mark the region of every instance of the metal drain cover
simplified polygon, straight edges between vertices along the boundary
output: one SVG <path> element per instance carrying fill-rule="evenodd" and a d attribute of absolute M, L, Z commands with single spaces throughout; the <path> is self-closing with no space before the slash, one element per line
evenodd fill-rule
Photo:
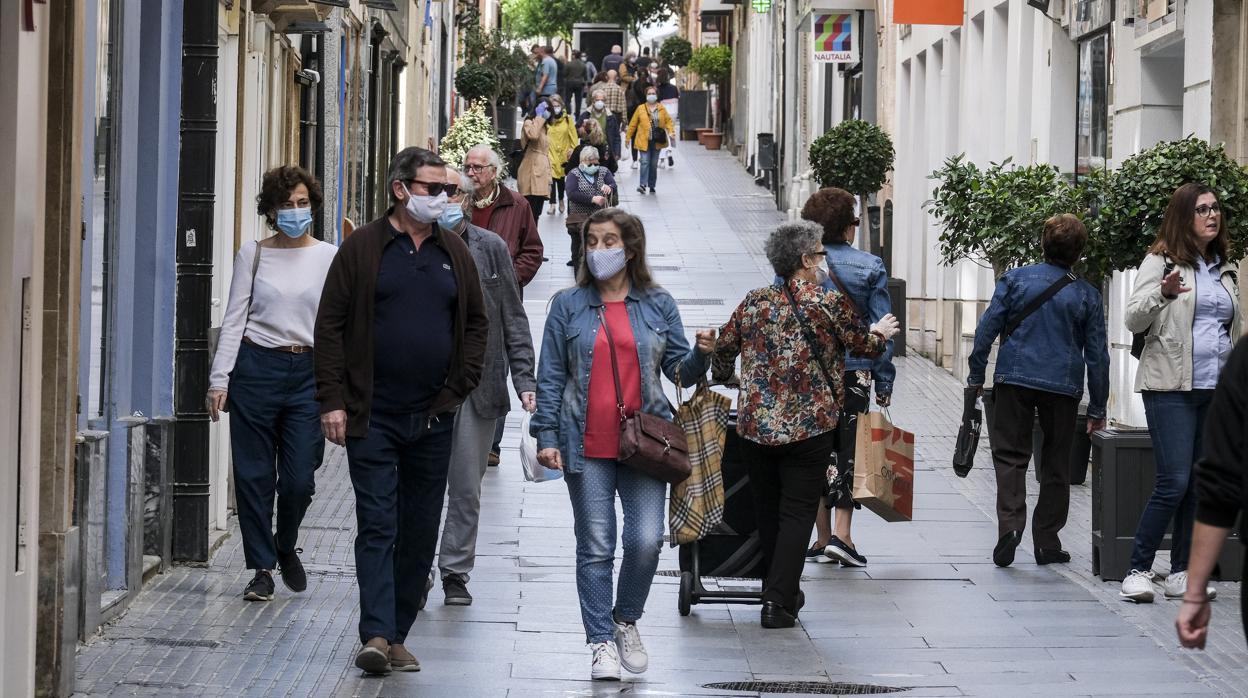
<path fill-rule="evenodd" d="M 861 684 L 837 682 L 806 682 L 760 681 L 747 681 L 745 682 L 725 682 L 705 684 L 703 688 L 718 690 L 742 691 L 766 694 L 806 694 L 829 695 L 862 695 L 895 693 L 909 691 L 911 687 L 894 687 L 869 684 Z"/>

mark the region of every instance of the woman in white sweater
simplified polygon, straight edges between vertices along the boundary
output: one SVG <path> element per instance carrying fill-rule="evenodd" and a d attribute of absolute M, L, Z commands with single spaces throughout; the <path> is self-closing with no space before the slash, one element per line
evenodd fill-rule
<path fill-rule="evenodd" d="M 298 167 L 282 166 L 265 173 L 256 207 L 275 234 L 262 241 L 244 243 L 236 256 L 228 303 L 211 372 L 207 402 L 211 420 L 218 421 L 220 412 L 230 411 L 232 457 L 238 514 L 247 568 L 257 571 L 243 593 L 246 600 L 271 601 L 274 593 L 273 569 L 280 570 L 285 586 L 298 593 L 306 589 L 306 576 L 296 548 L 299 527 L 314 493 L 314 473 L 321 463 L 324 447 L 315 392 L 312 351 L 314 325 L 324 281 L 338 247 L 312 238 L 310 232 L 314 214 L 323 201 L 320 186 L 310 174 Z M 276 536 L 272 526 L 275 493 L 277 498 Z"/>

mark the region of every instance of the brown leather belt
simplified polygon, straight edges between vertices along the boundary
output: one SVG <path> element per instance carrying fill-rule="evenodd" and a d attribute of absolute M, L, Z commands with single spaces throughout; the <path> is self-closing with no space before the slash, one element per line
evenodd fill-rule
<path fill-rule="evenodd" d="M 242 339 L 243 342 L 259 348 L 282 352 L 286 353 L 297 354 L 309 353 L 313 351 L 313 346 L 296 345 L 292 345 L 273 347 L 269 347 L 258 344 L 249 338 L 245 336 Z"/>

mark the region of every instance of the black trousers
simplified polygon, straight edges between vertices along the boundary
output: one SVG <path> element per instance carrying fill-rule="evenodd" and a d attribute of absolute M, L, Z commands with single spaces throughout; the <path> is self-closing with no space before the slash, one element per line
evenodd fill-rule
<path fill-rule="evenodd" d="M 524 195 L 529 204 L 535 221 L 540 223 L 543 208 L 546 202 L 546 197 L 535 195 Z"/>
<path fill-rule="evenodd" d="M 553 177 L 549 199 L 551 204 L 564 200 L 566 192 L 565 179 L 561 178 Z"/>
<path fill-rule="evenodd" d="M 994 420 L 991 435 L 992 452 L 997 482 L 997 511 L 1000 536 L 1009 531 L 1024 531 L 1026 526 L 1026 474 L 1032 455 L 1033 421 L 1037 416 L 1044 439 L 1040 492 L 1033 518 L 1032 538 L 1035 548 L 1060 549 L 1059 533 L 1066 523 L 1069 507 L 1070 459 L 1078 402 L 1074 397 L 1020 386 L 998 384 L 993 389 Z"/>
<path fill-rule="evenodd" d="M 782 445 L 762 445 L 744 438 L 740 440 L 742 455 L 747 461 L 764 564 L 769 569 L 764 584 L 764 600 L 778 603 L 791 611 L 795 609 L 810 531 L 814 523 L 821 494 L 825 488 L 827 463 L 836 441 L 835 430 L 804 440 Z"/>

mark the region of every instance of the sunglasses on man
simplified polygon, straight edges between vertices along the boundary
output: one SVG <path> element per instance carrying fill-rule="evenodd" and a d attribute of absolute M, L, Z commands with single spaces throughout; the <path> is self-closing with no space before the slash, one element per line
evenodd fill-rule
<path fill-rule="evenodd" d="M 425 187 L 428 196 L 437 196 L 441 193 L 445 192 L 448 198 L 454 197 L 458 189 L 458 185 L 448 183 L 434 182 L 427 182 L 420 180 L 413 179 L 406 181 L 410 190 L 410 184 L 419 184 Z"/>

